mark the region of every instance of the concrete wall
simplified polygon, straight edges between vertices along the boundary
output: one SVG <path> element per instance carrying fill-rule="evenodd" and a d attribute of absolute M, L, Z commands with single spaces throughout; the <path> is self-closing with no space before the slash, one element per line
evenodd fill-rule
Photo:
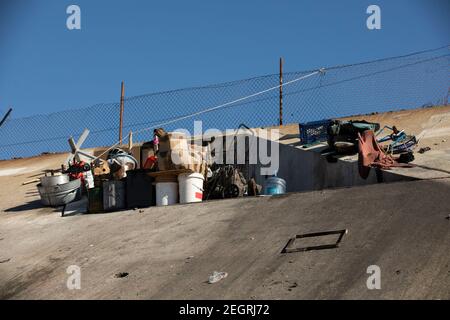
<path fill-rule="evenodd" d="M 293 192 L 319 190 L 329 188 L 347 187 L 377 183 L 377 179 L 375 169 L 371 169 L 368 179 L 362 179 L 359 174 L 357 160 L 339 160 L 335 163 L 330 163 L 320 154 L 320 150 L 306 150 L 299 147 L 272 142 L 259 138 L 261 142 L 265 141 L 268 145 L 269 151 L 271 143 L 275 145 L 279 148 L 279 169 L 277 175 L 287 181 L 287 192 Z M 254 177 L 257 183 L 263 185 L 267 177 L 261 174 L 261 164 L 248 165 L 248 177 Z M 414 179 L 394 174 L 388 171 L 382 171 L 382 178 L 384 182 L 404 181 Z"/>

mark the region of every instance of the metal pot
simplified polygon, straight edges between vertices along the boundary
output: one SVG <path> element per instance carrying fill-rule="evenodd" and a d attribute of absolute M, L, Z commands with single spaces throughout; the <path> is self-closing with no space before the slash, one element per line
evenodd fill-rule
<path fill-rule="evenodd" d="M 69 176 L 66 174 L 61 174 L 63 175 L 45 176 L 40 178 L 41 185 L 44 187 L 49 187 L 64 184 L 69 182 L 70 180 Z"/>
<path fill-rule="evenodd" d="M 42 203 L 47 206 L 59 206 L 64 205 L 80 198 L 81 194 L 81 179 L 76 179 L 64 184 L 51 186 L 43 186 L 42 184 L 38 184 L 37 186 L 41 199 Z"/>

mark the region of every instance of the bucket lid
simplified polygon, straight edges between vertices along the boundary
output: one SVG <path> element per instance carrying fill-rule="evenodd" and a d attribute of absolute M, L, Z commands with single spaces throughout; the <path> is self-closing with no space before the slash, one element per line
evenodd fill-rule
<path fill-rule="evenodd" d="M 286 185 L 286 181 L 283 179 L 279 177 L 269 177 L 268 179 L 267 177 L 266 183 L 269 182 L 277 183 L 281 184 Z"/>

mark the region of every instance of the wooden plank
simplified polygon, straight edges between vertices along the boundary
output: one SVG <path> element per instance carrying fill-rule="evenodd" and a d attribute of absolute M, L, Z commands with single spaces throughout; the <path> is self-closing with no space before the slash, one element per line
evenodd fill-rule
<path fill-rule="evenodd" d="M 188 169 L 178 169 L 176 170 L 169 170 L 153 172 L 149 172 L 148 175 L 152 177 L 167 176 L 178 176 L 179 174 L 186 173 L 192 173 L 195 171 Z"/>

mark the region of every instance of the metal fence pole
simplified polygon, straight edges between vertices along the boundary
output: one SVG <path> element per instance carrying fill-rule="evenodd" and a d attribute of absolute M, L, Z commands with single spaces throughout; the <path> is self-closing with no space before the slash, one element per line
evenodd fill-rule
<path fill-rule="evenodd" d="M 120 108 L 120 118 L 119 133 L 119 137 L 120 145 L 122 145 L 122 140 L 123 122 L 124 104 L 124 83 L 122 80 L 121 85 L 121 89 Z"/>
<path fill-rule="evenodd" d="M 0 128 L 3 124 L 7 119 L 12 111 L 12 108 L 9 108 L 9 109 L 6 113 L 2 120 L 0 122 Z"/>
<path fill-rule="evenodd" d="M 284 58 L 280 57 L 279 62 L 279 86 L 280 84 L 279 91 L 279 124 L 280 126 L 283 125 L 283 59 Z"/>

